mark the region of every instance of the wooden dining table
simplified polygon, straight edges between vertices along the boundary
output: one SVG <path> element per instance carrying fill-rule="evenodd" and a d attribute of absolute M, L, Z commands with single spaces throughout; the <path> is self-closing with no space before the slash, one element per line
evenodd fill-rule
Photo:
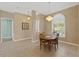
<path fill-rule="evenodd" d="M 51 43 L 55 41 L 56 37 L 57 36 L 45 36 L 45 40 L 48 42 L 49 50 L 51 50 Z"/>

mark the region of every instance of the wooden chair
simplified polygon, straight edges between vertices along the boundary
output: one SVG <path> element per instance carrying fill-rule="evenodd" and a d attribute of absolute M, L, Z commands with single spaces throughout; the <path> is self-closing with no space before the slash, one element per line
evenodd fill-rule
<path fill-rule="evenodd" d="M 43 38 L 45 38 L 45 34 L 41 33 L 40 36 L 40 48 L 41 50 L 42 46 L 44 47 L 49 43 Z"/>
<path fill-rule="evenodd" d="M 56 37 L 52 42 L 52 45 L 55 45 L 55 48 L 58 48 L 58 44 L 59 32 L 58 34 L 57 32 Z"/>

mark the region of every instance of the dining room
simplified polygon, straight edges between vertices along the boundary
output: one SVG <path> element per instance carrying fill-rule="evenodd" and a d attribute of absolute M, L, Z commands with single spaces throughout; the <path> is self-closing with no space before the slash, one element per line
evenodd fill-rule
<path fill-rule="evenodd" d="M 0 56 L 6 57 L 8 56 L 12 57 L 11 56 L 15 57 L 13 56 L 29 57 L 27 56 L 34 57 L 71 57 L 75 56 L 73 57 L 79 56 L 79 26 L 78 27 L 79 23 L 78 24 L 79 20 L 79 4 L 76 2 L 57 2 L 59 3 L 55 2 L 27 2 L 29 3 L 25 2 L 1 2 L 0 5 L 0 29 L 1 27 L 0 32 L 1 32 L 0 39 L 0 53 L 1 51 Z M 4 39 L 2 38 L 2 34 L 4 34 L 6 35 L 9 34 L 9 32 L 7 33 L 7 30 L 6 32 L 7 34 L 5 34 L 5 32 L 4 30 L 3 32 L 3 27 L 5 27 L 5 30 L 6 30 L 6 24 L 3 23 L 4 26 L 1 24 L 3 19 L 8 20 L 6 19 L 10 19 L 14 22 L 11 25 L 13 26 L 11 27 L 10 28 L 12 32 L 11 34 L 12 36 L 11 40 L 7 40 L 6 38 Z M 9 29 L 8 26 L 7 28 Z"/>

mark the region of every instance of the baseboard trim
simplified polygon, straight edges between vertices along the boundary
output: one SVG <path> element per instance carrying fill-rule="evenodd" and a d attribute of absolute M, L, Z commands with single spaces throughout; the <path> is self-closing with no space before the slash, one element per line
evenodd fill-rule
<path fill-rule="evenodd" d="M 33 43 L 35 43 L 39 41 L 40 40 L 34 40 L 36 41 L 32 40 Z"/>
<path fill-rule="evenodd" d="M 16 42 L 17 41 L 21 41 L 30 39 L 32 38 L 25 38 L 21 39 L 15 40 L 12 40 Z"/>
<path fill-rule="evenodd" d="M 77 46 L 79 47 L 79 44 L 77 44 L 69 42 L 59 40 L 59 42 L 65 43 L 70 45 Z"/>
<path fill-rule="evenodd" d="M 1 39 L 8 39 L 13 37 L 1 37 Z"/>

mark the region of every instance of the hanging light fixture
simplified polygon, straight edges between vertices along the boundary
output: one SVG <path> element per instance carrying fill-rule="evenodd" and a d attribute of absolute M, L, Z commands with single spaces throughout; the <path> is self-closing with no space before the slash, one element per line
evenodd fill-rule
<path fill-rule="evenodd" d="M 50 15 L 48 15 L 46 18 L 47 21 L 50 21 L 54 18 Z M 49 6 L 48 10 L 49 9 L 50 9 L 49 13 L 51 11 L 51 7 L 50 2 L 48 2 Z"/>
<path fill-rule="evenodd" d="M 52 16 L 48 15 L 46 18 L 47 21 L 50 21 L 54 18 Z"/>

